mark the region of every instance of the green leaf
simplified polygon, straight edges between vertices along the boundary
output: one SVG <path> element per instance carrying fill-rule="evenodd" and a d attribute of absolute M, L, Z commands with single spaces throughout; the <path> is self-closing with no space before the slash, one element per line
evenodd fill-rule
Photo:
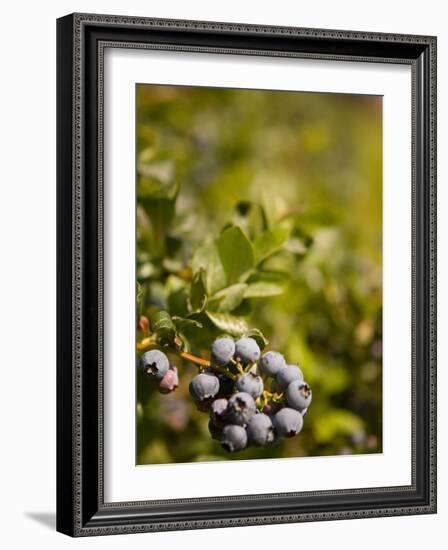
<path fill-rule="evenodd" d="M 206 311 L 207 316 L 213 324 L 216 327 L 222 331 L 232 336 L 237 337 L 242 335 L 249 330 L 246 321 L 241 318 L 233 316 L 227 313 L 221 313 Z"/>
<path fill-rule="evenodd" d="M 194 273 L 198 272 L 201 269 L 205 271 L 205 286 L 207 294 L 211 295 L 225 286 L 226 286 L 226 275 L 216 245 L 213 243 L 207 243 L 196 250 L 192 262 L 192 269 Z"/>
<path fill-rule="evenodd" d="M 173 317 L 175 315 L 180 316 L 185 316 L 188 312 L 188 294 L 186 288 L 176 288 L 171 290 L 168 296 L 167 301 L 167 308 L 171 313 Z M 168 280 L 164 290 L 169 291 L 169 282 Z"/>
<path fill-rule="evenodd" d="M 218 302 L 217 311 L 220 312 L 231 312 L 240 305 L 245 295 L 247 285 L 243 283 L 238 283 L 223 289 L 210 298 L 209 304 L 214 302 Z"/>
<path fill-rule="evenodd" d="M 285 250 L 292 253 L 299 257 L 305 255 L 313 242 L 313 238 L 305 232 L 300 228 L 296 227 L 293 231 L 290 237 L 285 245 Z"/>
<path fill-rule="evenodd" d="M 307 247 L 303 240 L 302 240 L 298 238 L 290 238 L 286 244 L 285 249 L 286 250 L 298 256 L 303 256 L 307 251 Z"/>
<path fill-rule="evenodd" d="M 140 178 L 137 185 L 137 194 L 139 199 L 160 199 L 175 200 L 179 191 L 179 185 L 176 181 L 165 182 L 155 179 L 144 177 L 146 178 Z"/>
<path fill-rule="evenodd" d="M 155 179 L 164 182 L 168 182 L 172 181 L 174 174 L 174 164 L 172 160 L 166 159 L 161 159 L 157 160 L 151 157 L 153 152 L 149 150 L 149 158 L 145 158 L 146 151 L 140 153 L 137 163 L 137 173 L 143 177 Z"/>
<path fill-rule="evenodd" d="M 193 276 L 190 289 L 190 303 L 193 310 L 200 310 L 205 306 L 207 299 L 207 294 L 205 284 L 206 273 L 204 269 L 200 268 Z"/>
<path fill-rule="evenodd" d="M 150 199 L 146 198 L 141 200 L 141 204 L 142 204 L 150 222 L 153 230 L 155 243 L 158 249 L 164 250 L 165 245 L 165 234 L 173 219 L 175 212 L 175 201 L 170 199 L 156 199 L 152 198 Z"/>
<path fill-rule="evenodd" d="M 143 294 L 143 288 L 141 284 L 137 281 L 136 285 L 137 293 L 137 304 L 141 306 Z"/>
<path fill-rule="evenodd" d="M 137 281 L 136 286 L 137 294 L 136 298 L 137 302 L 137 309 L 139 317 L 142 313 L 143 301 L 143 288 L 141 284 Z"/>
<path fill-rule="evenodd" d="M 162 310 L 154 314 L 150 318 L 150 327 L 152 332 L 158 334 L 161 338 L 166 339 L 170 339 L 174 337 L 175 333 L 175 326 L 168 312 Z"/>
<path fill-rule="evenodd" d="M 184 330 L 190 328 L 203 328 L 203 325 L 199 321 L 192 319 L 185 318 L 177 316 L 172 316 L 172 320 L 177 330 L 182 332 Z"/>
<path fill-rule="evenodd" d="M 284 289 L 280 286 L 273 283 L 265 282 L 256 282 L 248 285 L 244 293 L 244 298 L 258 298 L 275 296 L 283 293 Z"/>
<path fill-rule="evenodd" d="M 252 329 L 250 330 L 244 334 L 245 337 L 249 337 L 255 340 L 259 346 L 262 351 L 269 343 L 269 342 L 263 334 L 259 329 Z"/>
<path fill-rule="evenodd" d="M 233 219 L 235 225 L 242 227 L 245 232 L 251 237 L 252 237 L 267 229 L 268 225 L 266 215 L 263 207 L 259 204 L 244 200 L 238 202 L 235 206 Z"/>
<path fill-rule="evenodd" d="M 226 275 L 228 284 L 233 284 L 239 281 L 241 276 L 247 273 L 254 265 L 254 251 L 251 243 L 239 226 L 232 226 L 225 229 L 221 234 L 217 244 L 220 259 Z"/>
<path fill-rule="evenodd" d="M 264 269 L 256 272 L 247 280 L 248 284 L 255 282 L 263 282 L 279 284 L 280 285 L 290 280 L 291 278 L 291 273 L 287 271 L 276 270 L 270 269 Z"/>
<path fill-rule="evenodd" d="M 324 415 L 319 416 L 314 422 L 314 431 L 316 439 L 319 443 L 327 443 L 333 440 L 338 435 L 348 435 L 363 428 L 363 422 L 359 417 L 348 411 L 341 409 L 331 409 Z"/>
<path fill-rule="evenodd" d="M 282 248 L 282 247 L 289 237 L 290 231 L 285 227 L 281 225 L 277 225 L 272 228 L 265 231 L 258 236 L 254 241 L 255 259 L 257 264 L 264 260 Z"/>

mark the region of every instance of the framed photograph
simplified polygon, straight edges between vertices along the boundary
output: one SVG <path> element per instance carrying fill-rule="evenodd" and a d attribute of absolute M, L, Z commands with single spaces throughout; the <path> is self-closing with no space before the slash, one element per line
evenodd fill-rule
<path fill-rule="evenodd" d="M 83 14 L 72 14 L 57 21 L 58 266 L 57 530 L 72 536 L 82 536 L 432 513 L 436 512 L 436 37 Z"/>

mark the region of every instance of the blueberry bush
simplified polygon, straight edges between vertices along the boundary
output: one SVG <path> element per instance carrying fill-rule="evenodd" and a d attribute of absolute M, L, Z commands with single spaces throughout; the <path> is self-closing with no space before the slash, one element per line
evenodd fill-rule
<path fill-rule="evenodd" d="M 137 460 L 138 464 L 380 452 L 382 423 L 381 158 L 381 106 L 377 97 L 140 85 L 137 89 L 137 318 Z"/>

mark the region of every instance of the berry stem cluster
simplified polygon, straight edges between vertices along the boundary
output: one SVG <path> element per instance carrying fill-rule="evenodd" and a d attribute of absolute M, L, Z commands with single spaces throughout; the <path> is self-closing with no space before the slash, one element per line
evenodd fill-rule
<path fill-rule="evenodd" d="M 200 371 L 191 381 L 189 387 L 190 393 L 199 410 L 209 414 L 209 429 L 211 437 L 220 441 L 223 448 L 230 452 L 240 451 L 249 446 L 271 446 L 285 437 L 292 437 L 299 433 L 303 426 L 303 419 L 311 402 L 312 396 L 311 388 L 304 380 L 301 369 L 297 365 L 287 364 L 284 356 L 274 350 L 262 354 L 256 339 L 249 337 L 243 337 L 235 341 L 227 335 L 214 340 L 210 350 L 210 361 L 173 347 L 170 351 L 198 366 Z M 166 354 L 156 347 L 158 342 L 151 336 L 140 341 L 138 348 L 141 351 L 146 349 L 140 360 L 140 366 L 144 373 L 155 380 L 161 393 L 169 393 L 178 387 L 178 376 L 177 367 L 171 364 Z"/>

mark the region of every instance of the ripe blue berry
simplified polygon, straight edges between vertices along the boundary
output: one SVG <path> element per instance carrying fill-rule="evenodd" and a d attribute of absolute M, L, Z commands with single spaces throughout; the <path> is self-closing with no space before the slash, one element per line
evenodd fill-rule
<path fill-rule="evenodd" d="M 289 406 L 299 411 L 304 411 L 302 410 L 307 409 L 312 399 L 312 392 L 310 387 L 305 381 L 295 380 L 289 384 L 285 392 L 285 397 L 287 402 Z"/>
<path fill-rule="evenodd" d="M 210 410 L 210 417 L 213 423 L 218 427 L 224 424 L 228 403 L 227 399 L 223 398 L 219 398 L 214 401 L 211 405 Z"/>
<path fill-rule="evenodd" d="M 141 359 L 141 366 L 143 371 L 148 375 L 160 380 L 165 376 L 169 369 L 169 361 L 166 355 L 159 350 L 155 349 L 144 353 Z"/>
<path fill-rule="evenodd" d="M 220 386 L 219 387 L 219 391 L 217 395 L 217 396 L 222 397 L 227 397 L 231 395 L 233 393 L 234 389 L 234 381 L 227 376 L 223 374 L 217 374 L 219 381 Z"/>
<path fill-rule="evenodd" d="M 235 344 L 232 338 L 226 337 L 222 337 L 214 341 L 211 347 L 211 359 L 213 363 L 219 366 L 224 366 L 229 363 L 233 356 L 235 352 Z"/>
<path fill-rule="evenodd" d="M 244 392 L 240 392 L 233 395 L 228 402 L 227 417 L 231 423 L 242 426 L 246 425 L 255 414 L 256 410 L 256 406 L 254 400 L 250 394 Z"/>
<path fill-rule="evenodd" d="M 257 362 L 260 357 L 261 352 L 259 347 L 256 341 L 253 338 L 245 337 L 238 340 L 235 345 L 235 358 L 240 361 L 244 363 L 253 363 Z"/>
<path fill-rule="evenodd" d="M 286 366 L 286 362 L 282 354 L 278 352 L 274 351 L 270 351 L 262 355 L 259 365 L 261 372 L 269 376 L 274 377 L 280 370 Z"/>
<path fill-rule="evenodd" d="M 241 376 L 236 383 L 236 387 L 239 391 L 248 393 L 255 399 L 263 393 L 264 387 L 262 378 L 258 375 L 252 372 L 248 372 L 248 373 Z"/>
<path fill-rule="evenodd" d="M 229 452 L 233 452 L 244 449 L 247 444 L 247 435 L 246 430 L 242 426 L 236 425 L 231 424 L 224 427 L 222 434 L 221 443 L 223 448 Z"/>
<path fill-rule="evenodd" d="M 301 414 L 297 410 L 285 407 L 275 414 L 273 418 L 273 424 L 277 432 L 280 437 L 292 437 L 298 433 L 299 433 L 302 428 L 303 424 L 303 418 Z"/>
<path fill-rule="evenodd" d="M 254 445 L 259 446 L 264 446 L 272 444 L 275 438 L 273 425 L 270 418 L 265 414 L 261 413 L 253 416 L 247 426 L 247 432 L 249 441 Z"/>
<path fill-rule="evenodd" d="M 294 365 L 287 365 L 282 368 L 277 372 L 276 377 L 276 381 L 278 385 L 282 390 L 286 389 L 291 382 L 300 380 L 303 381 L 303 376 L 302 372 L 298 366 Z"/>
<path fill-rule="evenodd" d="M 177 388 L 179 383 L 177 367 L 171 364 L 170 364 L 168 372 L 165 375 L 159 382 L 159 389 L 160 393 L 165 394 L 169 393 L 173 391 Z"/>
<path fill-rule="evenodd" d="M 218 441 L 221 441 L 222 435 L 222 428 L 217 426 L 210 420 L 208 424 L 208 426 L 209 432 L 212 438 Z"/>
<path fill-rule="evenodd" d="M 195 376 L 190 383 L 189 388 L 191 394 L 194 399 L 199 402 L 207 400 L 212 398 L 218 393 L 219 389 L 219 381 L 217 377 L 213 374 L 209 373 L 202 373 Z"/>

